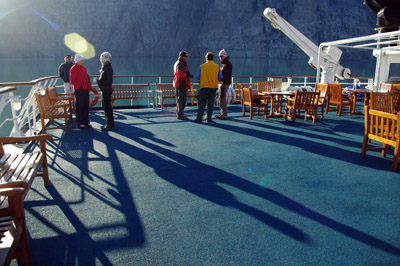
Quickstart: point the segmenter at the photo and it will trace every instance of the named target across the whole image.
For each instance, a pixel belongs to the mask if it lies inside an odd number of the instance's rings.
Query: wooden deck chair
[[[342,86],[341,84],[333,83],[329,83],[328,86],[328,90],[330,94],[330,98],[326,108],[326,113],[328,113],[328,111],[331,111],[331,107],[335,108],[334,110],[339,114],[337,115],[341,116],[343,107],[348,107],[349,109],[349,115],[351,116],[353,112],[353,100],[351,97],[345,98],[342,91]]]
[[[69,134],[68,116],[69,112],[68,110],[70,105],[69,104],[59,103],[52,104],[49,96],[47,92],[43,95],[36,93],[35,92],[35,96],[40,113],[41,118],[42,132],[44,135],[46,132],[46,130],[55,129],[60,129],[64,128],[66,134]],[[46,119],[49,119],[53,123],[56,118],[64,119],[64,126],[50,127],[46,127]]]
[[[257,83],[239,83],[235,82],[235,88],[236,98],[235,102],[238,103],[242,103],[242,99],[240,99],[238,98],[242,96],[242,89],[245,88],[251,88],[253,90],[253,94],[257,94]]]
[[[365,127],[364,136],[361,154],[361,158],[364,159],[368,150],[380,150],[382,157],[385,157],[387,151],[390,146],[394,146],[394,153],[393,157],[391,170],[396,172],[398,165],[399,157],[400,135],[400,131],[398,130],[400,127],[400,114],[392,114],[380,111],[373,110],[366,106],[365,109]],[[372,147],[368,148],[369,140],[374,140],[383,144],[381,147]]]
[[[400,84],[392,84],[392,87],[391,92],[400,92]]]
[[[0,194],[3,204],[6,199],[8,202],[8,207],[0,212],[0,265],[9,265],[13,259],[22,260],[23,265],[31,265],[30,255],[28,243],[27,231],[23,199],[25,193],[28,185],[25,182],[20,181],[12,183],[6,183],[0,184]]]
[[[285,109],[285,121],[289,115],[294,124],[296,115],[300,113],[300,111],[305,111],[305,121],[309,117],[313,117],[313,123],[315,124],[316,122],[318,102],[319,100],[319,92],[308,92],[296,91],[295,98],[287,98]]]
[[[272,92],[275,87],[275,82],[273,81],[257,81],[257,87],[258,93],[267,92]]]
[[[321,115],[321,118],[325,117],[324,116],[324,111],[326,99],[328,95],[328,86],[327,84],[323,84],[317,83],[315,87],[315,92],[320,92],[320,93],[317,106],[317,111],[319,107],[320,109],[321,107],[321,113],[317,113],[317,115]]]
[[[400,112],[400,91],[393,91],[391,94],[392,108],[392,112],[395,113],[396,113]]]
[[[371,109],[374,110],[390,113],[392,113],[393,108],[392,107],[392,96],[390,92],[382,93],[384,92],[378,92],[374,93],[371,93]]]
[[[54,104],[69,104],[68,112],[71,123],[72,123],[72,113],[75,113],[75,107],[74,94],[59,93],[57,92],[55,87],[53,86],[54,87],[46,88],[46,93],[48,93],[50,100],[51,103]]]
[[[380,86],[378,92],[391,92],[392,90],[392,84],[384,83],[380,84]]]
[[[243,88],[242,91],[242,98],[243,112],[243,116],[245,116],[246,110],[246,105],[251,107],[250,108],[250,119],[254,118],[253,117],[253,108],[256,107],[257,109],[257,113],[259,116],[259,112],[260,108],[262,108],[264,112],[265,119],[267,119],[268,107],[268,102],[263,102],[261,97],[254,98],[251,88]]]

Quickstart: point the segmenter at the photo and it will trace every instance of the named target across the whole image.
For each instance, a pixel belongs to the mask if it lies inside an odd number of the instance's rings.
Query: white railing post
[[[25,136],[25,134],[20,130],[19,125],[17,119],[17,115],[15,110],[14,109],[13,105],[14,104],[10,104],[12,115],[13,122],[14,126],[10,135],[11,136],[17,137],[18,136]],[[13,92],[9,92],[10,98],[14,97],[13,96]],[[13,100],[11,100],[11,103],[12,103]]]

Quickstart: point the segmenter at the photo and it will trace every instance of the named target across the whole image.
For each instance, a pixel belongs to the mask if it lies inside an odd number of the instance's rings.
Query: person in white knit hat
[[[74,88],[75,99],[76,113],[76,118],[77,126],[80,130],[93,127],[89,124],[89,94],[91,87],[89,76],[85,67],[84,66],[84,58],[81,54],[76,54],[74,58],[75,63],[73,67],[71,68],[70,73],[70,81]]]
[[[220,114],[216,115],[216,119],[217,118],[221,120],[226,120],[228,119],[227,110],[227,95],[230,84],[231,86],[232,72],[232,65],[229,59],[227,52],[223,49],[219,52],[220,62],[221,62],[220,69],[222,73],[223,77],[219,82],[219,87],[218,94],[220,105]]]

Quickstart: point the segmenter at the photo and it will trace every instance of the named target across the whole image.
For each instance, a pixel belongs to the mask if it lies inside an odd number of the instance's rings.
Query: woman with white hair
[[[99,87],[102,92],[102,108],[105,112],[106,124],[102,129],[108,131],[114,129],[114,124],[113,109],[111,103],[111,99],[113,90],[112,86],[113,78],[113,69],[111,65],[111,61],[112,55],[108,52],[103,52],[100,56],[101,67],[100,71],[100,75],[97,81]]]

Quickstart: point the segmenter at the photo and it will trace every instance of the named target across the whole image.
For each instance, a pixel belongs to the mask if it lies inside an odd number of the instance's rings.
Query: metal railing
[[[49,76],[27,82],[22,82],[0,83],[0,117],[5,117],[0,125],[0,129],[1,135],[20,136],[30,136],[38,134],[41,130],[40,125],[37,121],[39,112],[34,95],[36,93],[43,93],[46,88],[54,86],[58,88],[63,87],[61,79],[57,76]],[[282,86],[315,86],[315,76],[234,76],[232,79],[232,84],[239,83],[255,83],[259,80],[278,80],[282,81]],[[114,75],[114,84],[122,84],[149,83],[152,90],[155,91],[155,83],[172,83],[173,75]],[[355,84],[355,80],[351,82],[340,82],[343,84]],[[130,106],[134,106],[133,100],[130,100]],[[98,76],[89,76],[94,80]],[[196,89],[198,89],[198,83],[194,83]],[[94,87],[97,87],[96,82],[92,82]],[[360,81],[359,84],[368,84]],[[5,108],[10,104],[10,109]],[[367,80],[371,78],[359,78]],[[28,92],[26,87],[30,88]]]

